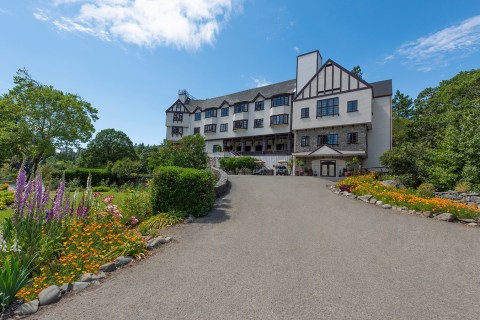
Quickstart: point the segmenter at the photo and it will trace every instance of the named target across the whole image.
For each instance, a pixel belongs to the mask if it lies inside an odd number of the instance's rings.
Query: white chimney
[[[179,90],[178,93],[178,98],[182,103],[186,103],[187,99],[189,98],[189,94],[188,94],[187,90],[183,89],[184,90]]]
[[[322,57],[319,51],[316,50],[311,52],[297,56],[296,87],[296,91],[297,93],[306,85],[322,66]]]

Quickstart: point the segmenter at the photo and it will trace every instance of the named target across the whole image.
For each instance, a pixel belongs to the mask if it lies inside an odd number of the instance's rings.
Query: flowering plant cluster
[[[12,218],[3,222],[0,246],[0,267],[13,257],[21,256],[16,267],[30,270],[27,278],[22,280],[21,286],[17,285],[10,289],[9,294],[27,300],[34,299],[42,289],[54,284],[59,285],[77,280],[84,273],[96,273],[100,265],[113,260],[123,253],[133,256],[140,257],[146,253],[146,243],[139,233],[130,227],[139,223],[138,219],[130,214],[127,221],[123,221],[123,216],[119,207],[113,203],[115,197],[109,196],[101,200],[101,194],[92,193],[89,178],[85,192],[70,194],[66,189],[62,180],[52,200],[48,187],[43,182],[40,174],[27,182],[25,171],[21,168],[17,177],[17,187],[14,197],[14,212]],[[0,295],[8,291],[2,292],[3,283],[0,278]]]
[[[391,205],[408,207],[410,209],[420,211],[428,211],[440,213],[450,213],[459,218],[478,218],[480,213],[477,207],[456,202],[448,199],[434,198],[425,198],[418,195],[414,191],[407,189],[401,189],[394,187],[389,187],[385,186],[375,179],[374,174],[368,174],[353,177],[349,177],[337,183],[338,188],[349,186],[351,192],[357,195],[364,195],[369,194],[382,201]]]

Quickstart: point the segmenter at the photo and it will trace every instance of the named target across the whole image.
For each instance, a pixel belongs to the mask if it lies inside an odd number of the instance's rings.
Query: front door
[[[321,161],[321,166],[320,164],[321,169],[320,176],[325,177],[336,177],[336,165],[335,161]]]

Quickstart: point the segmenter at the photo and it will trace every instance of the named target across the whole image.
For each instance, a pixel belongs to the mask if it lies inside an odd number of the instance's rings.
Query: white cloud
[[[37,9],[37,11],[33,13],[34,18],[40,21],[48,21],[49,19],[48,15],[45,11],[41,9]]]
[[[480,47],[480,14],[471,18],[465,20],[458,24],[446,28],[428,36],[418,38],[417,40],[404,43],[393,54],[386,56],[383,60],[384,63],[396,58],[403,59],[404,63],[413,64],[418,70],[427,72],[437,67],[448,65],[450,59],[455,59],[462,58],[470,55]]]
[[[188,49],[198,49],[204,44],[213,44],[223,24],[228,21],[232,12],[240,8],[241,0],[83,0],[51,0],[52,16],[40,16],[44,18],[49,18],[58,29],[64,31],[85,33],[108,41],[117,39],[127,43],[145,47],[170,46]],[[38,9],[33,15],[40,20],[39,12],[45,12]],[[63,13],[67,11],[71,14]]]
[[[263,77],[252,77],[252,79],[254,83],[257,88],[260,87],[266,86],[272,84],[272,82],[268,81]]]
[[[298,46],[295,46],[291,49],[294,49],[292,50],[298,53],[300,50]]]

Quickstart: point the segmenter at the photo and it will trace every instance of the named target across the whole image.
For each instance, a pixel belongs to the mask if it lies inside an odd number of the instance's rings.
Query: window
[[[248,104],[246,103],[239,103],[234,105],[234,113],[247,112],[248,112]]]
[[[271,120],[270,124],[273,125],[289,124],[288,123],[288,114],[282,114],[280,115],[275,115],[271,116]]]
[[[265,110],[264,109],[264,101],[259,101],[255,102],[255,111]]]
[[[234,126],[233,130],[240,129],[247,129],[248,127],[248,120],[238,120],[233,122]]]
[[[221,115],[222,117],[227,116],[229,116],[229,107],[224,107],[226,108],[222,108],[221,111]]]
[[[357,132],[353,132],[351,133],[347,133],[347,144],[357,144],[358,142],[358,134]]]
[[[319,135],[317,139],[317,145],[338,145],[338,134],[329,134],[325,135]]]
[[[272,106],[275,107],[285,105],[289,105],[289,96],[287,95],[283,96],[278,96],[273,98],[272,101]]]
[[[309,108],[302,108],[301,111],[301,118],[309,118]]]
[[[173,126],[172,129],[172,135],[181,135],[182,137],[183,133],[183,127]]]
[[[358,111],[358,100],[354,100],[352,101],[348,101],[347,104],[347,112],[354,112]]]
[[[255,119],[254,122],[254,128],[262,128],[264,127],[263,122],[263,118],[261,119]]]
[[[195,127],[194,130],[194,134],[200,134],[200,127]]]
[[[175,112],[173,116],[173,121],[176,122],[182,122],[183,120],[183,113],[181,113]]]
[[[207,124],[209,125],[205,125],[204,128],[204,133],[211,132],[216,132],[216,124]]]
[[[228,123],[223,123],[225,124],[220,124],[220,132],[224,132],[228,131]]]
[[[326,99],[317,101],[317,117],[339,115],[339,99],[338,97],[336,98]]]
[[[310,136],[301,136],[301,146],[304,147],[309,146],[310,140]]]
[[[219,145],[213,145],[213,153],[220,152],[222,152],[222,147]]]
[[[195,121],[197,121],[201,120],[201,112],[196,112],[195,115]]]
[[[215,109],[207,109],[205,112],[205,118],[217,117],[217,110]]]

